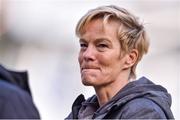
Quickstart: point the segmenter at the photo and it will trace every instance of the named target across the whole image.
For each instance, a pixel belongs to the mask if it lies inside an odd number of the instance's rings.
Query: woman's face
[[[102,19],[96,19],[87,24],[85,28],[85,32],[81,35],[80,40],[79,39],[80,45],[79,60],[80,67],[81,73],[82,83],[85,85],[99,87],[97,86],[102,86],[110,84],[118,79],[120,76],[124,66],[124,58],[120,58],[120,51],[121,53],[120,45],[119,41],[117,37],[117,31],[119,24],[114,21],[112,21],[106,24],[104,28],[103,27]]]

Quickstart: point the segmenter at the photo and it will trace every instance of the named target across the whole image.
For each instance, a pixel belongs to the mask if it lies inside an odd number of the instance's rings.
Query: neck
[[[112,83],[105,86],[101,86],[95,87],[94,86],[98,100],[100,106],[102,106],[112,99],[126,84],[128,84],[129,81],[128,78],[124,78],[126,79],[119,79],[112,82]]]

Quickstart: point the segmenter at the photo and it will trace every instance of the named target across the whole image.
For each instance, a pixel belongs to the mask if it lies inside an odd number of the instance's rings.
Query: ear
[[[138,51],[136,49],[132,49],[130,52],[125,55],[125,63],[124,61],[125,65],[124,63],[124,69],[126,69],[130,68],[136,63],[138,56]]]

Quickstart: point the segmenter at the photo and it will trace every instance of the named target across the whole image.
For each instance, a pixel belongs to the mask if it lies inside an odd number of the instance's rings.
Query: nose
[[[95,51],[94,47],[89,45],[86,49],[82,54],[83,57],[85,61],[91,61],[95,60]]]

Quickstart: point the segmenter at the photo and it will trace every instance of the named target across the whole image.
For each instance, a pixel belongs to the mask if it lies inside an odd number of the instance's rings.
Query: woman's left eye
[[[98,47],[103,48],[109,47],[107,46],[109,45],[104,44],[99,44]]]

